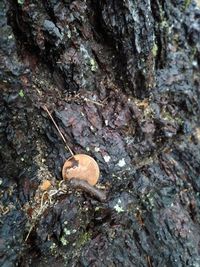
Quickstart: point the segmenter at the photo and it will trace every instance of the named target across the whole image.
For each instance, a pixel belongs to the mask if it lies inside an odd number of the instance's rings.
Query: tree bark
[[[194,1],[112,0],[75,0],[45,0],[41,1],[25,0],[9,0],[1,3],[1,63],[0,130],[0,175],[1,203],[0,254],[1,266],[175,266],[199,266],[200,222],[199,212],[200,206],[199,192],[200,188],[200,130],[199,126],[200,86],[199,68],[200,64],[200,9]],[[45,110],[47,106],[74,154],[84,153],[94,157],[100,167],[101,175],[98,187],[106,192],[107,198],[105,202],[100,202],[87,192],[76,190],[65,183],[60,183],[62,166],[70,154]],[[46,192],[41,190],[41,185],[44,180],[49,180],[51,185]]]

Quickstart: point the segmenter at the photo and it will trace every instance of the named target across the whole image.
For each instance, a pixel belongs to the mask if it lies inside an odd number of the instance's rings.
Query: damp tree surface
[[[200,92],[200,10],[197,2],[182,0],[79,0],[75,1],[69,0],[9,0],[0,2],[0,61],[0,213],[0,259],[2,267],[19,266],[168,266],[200,266],[199,248],[200,240],[200,128],[199,124]],[[70,154],[44,108],[48,108],[66,139],[69,146],[75,154],[83,153],[92,156],[99,164],[101,175],[97,188],[106,192],[107,199],[102,203],[83,190],[76,190],[63,183],[61,174],[62,166]],[[48,179],[51,184],[46,192],[41,184]]]

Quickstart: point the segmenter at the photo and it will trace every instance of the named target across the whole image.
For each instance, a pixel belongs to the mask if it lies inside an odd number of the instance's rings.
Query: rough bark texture
[[[177,0],[164,1],[160,0],[84,0],[45,0],[41,1],[25,0],[8,0],[0,3],[1,28],[0,55],[0,86],[1,90],[0,101],[0,210],[2,214],[0,233],[0,258],[2,267],[13,266],[172,266],[200,266],[199,248],[200,244],[200,129],[199,125],[200,91],[200,10],[194,2]],[[99,164],[101,171],[100,187],[107,192],[107,200],[101,203],[85,192],[71,189],[64,183],[60,184],[62,164],[70,155],[42,106],[48,106],[74,153],[86,153],[94,157]],[[41,192],[40,185],[45,178],[51,181],[51,188],[46,192]]]

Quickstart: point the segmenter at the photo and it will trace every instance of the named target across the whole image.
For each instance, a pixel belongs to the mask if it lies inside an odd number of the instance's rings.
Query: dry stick
[[[26,236],[25,241],[26,243],[33,229],[36,225],[36,222],[39,217],[42,213],[43,212],[44,202],[43,204],[44,200],[44,197],[47,192],[46,190],[42,195],[41,201],[40,208],[37,214],[35,219],[34,219],[32,224],[29,230],[27,235]]]
[[[76,189],[80,189],[88,193],[92,196],[99,200],[99,201],[104,202],[106,200],[106,196],[105,192],[96,188],[88,183],[87,181],[78,179],[77,178],[73,178],[71,179],[70,179],[69,183],[71,187]]]
[[[35,226],[35,224],[32,224],[26,237],[24,241],[27,242],[28,239],[32,231]]]
[[[93,100],[89,99],[85,97],[84,100],[84,101],[93,103],[97,105],[104,106],[104,104]]]
[[[68,145],[66,140],[59,128],[51,114],[46,106],[44,105],[43,107],[48,114],[57,130],[65,144],[67,148],[71,154],[73,157],[74,155],[74,153],[73,152]]]

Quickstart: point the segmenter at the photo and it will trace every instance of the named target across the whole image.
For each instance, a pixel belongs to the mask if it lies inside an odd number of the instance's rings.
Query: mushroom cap
[[[100,174],[99,167],[96,161],[91,157],[87,155],[83,154],[78,154],[71,157],[65,161],[62,171],[62,175],[63,179],[69,179],[76,178],[78,179],[87,181],[90,185],[95,185],[97,182],[99,178]]]
[[[51,182],[50,181],[45,179],[45,180],[42,181],[40,185],[40,187],[41,191],[45,191],[49,189],[51,185]]]

